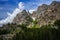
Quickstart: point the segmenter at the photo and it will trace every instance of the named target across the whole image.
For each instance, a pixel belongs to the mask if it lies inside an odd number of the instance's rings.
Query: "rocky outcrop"
[[[50,5],[48,5],[44,4],[38,7],[37,10],[38,11],[33,12],[32,17],[34,16],[38,21],[37,25],[38,24],[41,25],[45,25],[51,23],[52,23],[56,20],[60,20],[60,2],[53,1]]]
[[[60,18],[60,2],[53,1],[50,5],[43,4],[37,8],[37,11],[35,11],[31,14],[28,14],[30,13],[25,11],[27,10],[23,10],[21,13],[17,14],[18,15],[14,18],[13,23],[20,24],[26,24],[27,25],[31,23],[32,19],[35,20],[36,19],[37,20],[37,24],[42,25],[43,25],[47,24],[52,23],[56,20],[59,20]]]
[[[26,12],[26,10],[23,10],[21,13],[17,14],[18,15],[14,18],[13,23],[20,24],[27,24],[28,25],[32,20],[32,19],[29,14],[30,13]]]

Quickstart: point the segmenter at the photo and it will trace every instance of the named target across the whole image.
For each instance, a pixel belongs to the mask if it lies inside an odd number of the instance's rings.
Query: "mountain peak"
[[[55,6],[53,5],[60,4],[60,2],[56,1],[54,1],[50,4],[52,5]]]
[[[27,13],[26,10],[24,10],[20,13]]]
[[[47,9],[48,7],[48,5],[44,4],[43,4],[37,8],[37,12],[40,13],[42,12],[40,11],[43,11]]]
[[[53,1],[50,5],[43,4],[37,8],[37,11],[34,11],[30,16],[29,12],[26,12],[26,10],[24,10],[19,14],[15,17],[14,22],[18,24],[25,23],[30,22],[26,20],[29,19],[29,20],[33,17],[38,20],[38,24],[41,25],[43,25],[48,24],[48,23],[53,21],[57,19],[60,19],[60,2]],[[28,16],[28,14],[29,14],[29,15]]]

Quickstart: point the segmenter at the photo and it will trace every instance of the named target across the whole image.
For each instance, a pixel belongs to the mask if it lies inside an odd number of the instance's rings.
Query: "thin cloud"
[[[36,9],[30,9],[29,11],[32,15],[33,11],[36,11]]]
[[[8,17],[6,19],[0,20],[0,25],[9,23],[13,23],[12,22],[14,18],[14,16],[15,18],[17,14],[21,12],[24,8],[24,3],[20,2],[18,5],[18,8],[15,9],[12,13],[12,14],[8,12],[7,11]]]
[[[24,9],[24,4],[25,3],[21,2],[18,4],[18,8],[22,10]]]

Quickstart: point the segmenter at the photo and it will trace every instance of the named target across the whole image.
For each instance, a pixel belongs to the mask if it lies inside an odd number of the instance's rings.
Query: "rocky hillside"
[[[41,26],[41,25],[45,25],[51,23],[52,25],[55,20],[59,20],[60,18],[60,2],[53,1],[50,5],[43,4],[37,8],[37,11],[35,11],[31,14],[28,14],[30,13],[25,11],[27,10],[24,10],[20,13],[14,18],[13,23],[20,24],[28,24],[26,25],[31,24],[32,20],[32,19],[38,22],[36,23]]]
[[[53,1],[50,5],[48,5],[44,4],[38,7],[37,10],[38,11],[33,12],[32,17],[35,17],[36,21],[37,19],[37,24],[41,25],[45,25],[51,23],[52,23],[56,20],[60,20],[60,2]]]
[[[31,21],[32,23],[32,18],[31,18],[29,13],[27,12],[25,11],[27,10],[23,10],[21,13],[17,14],[18,15],[14,18],[13,23],[20,24],[26,24],[26,25],[30,24]]]

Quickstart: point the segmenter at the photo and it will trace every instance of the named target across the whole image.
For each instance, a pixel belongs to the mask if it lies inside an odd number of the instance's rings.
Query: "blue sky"
[[[35,9],[40,5],[43,4],[49,4],[54,0],[0,0],[0,19],[3,19],[7,17],[7,12],[8,12],[12,13],[14,9],[18,7],[18,3],[21,2],[23,2],[26,10]],[[60,0],[56,0],[58,1]]]

